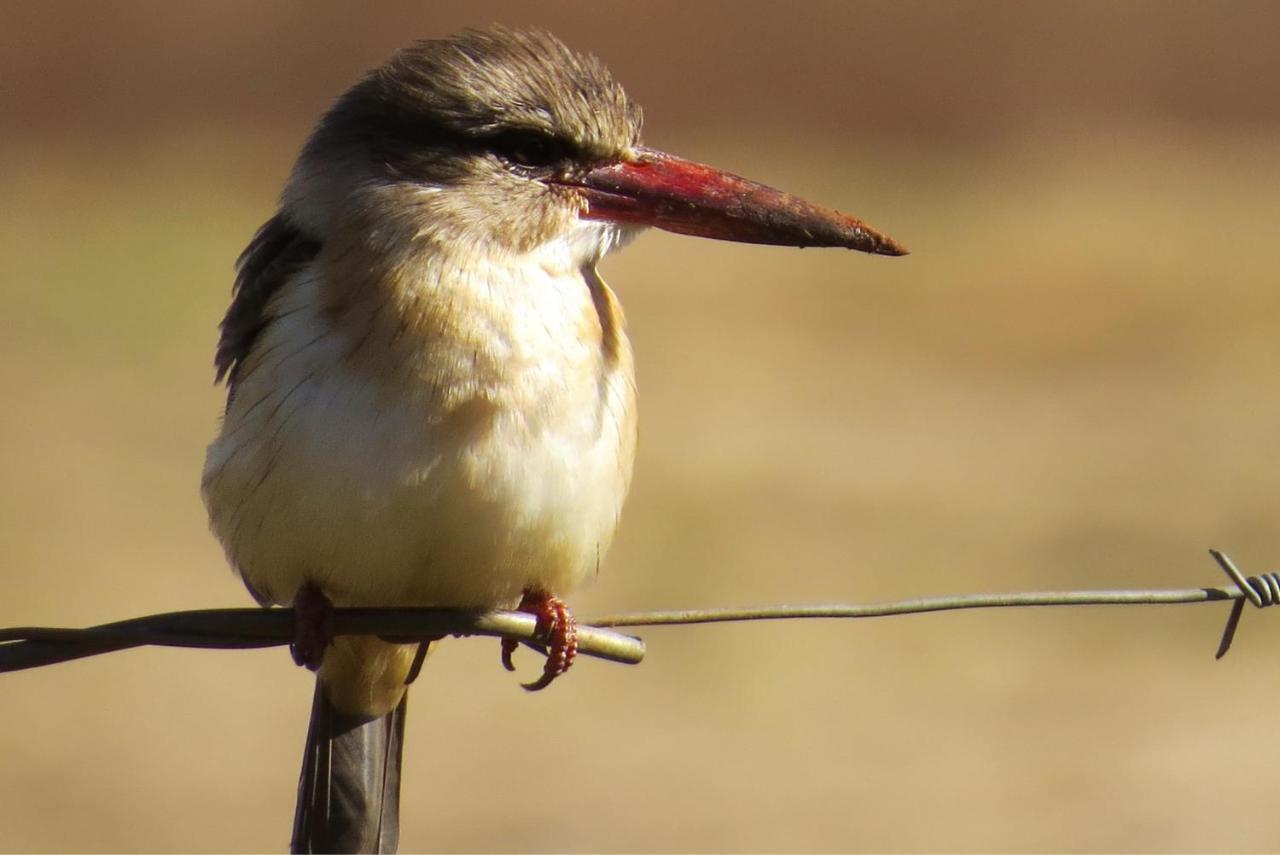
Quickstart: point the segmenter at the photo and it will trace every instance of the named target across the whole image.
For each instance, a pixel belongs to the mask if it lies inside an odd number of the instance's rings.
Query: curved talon
[[[410,685],[417,679],[425,662],[426,657],[440,639],[425,640],[420,643],[416,652],[408,674],[405,679],[405,685]]]
[[[333,605],[325,594],[313,583],[307,582],[300,587],[293,601],[295,636],[290,645],[290,652],[296,664],[314,671],[319,669],[328,646],[333,643],[334,633]]]
[[[577,623],[571,612],[563,601],[545,592],[526,590],[517,610],[533,614],[537,619],[537,635],[546,641],[546,659],[542,675],[535,681],[521,685],[528,691],[538,691],[545,688],[569,669],[576,657],[577,649]],[[510,671],[515,670],[511,657],[519,643],[512,639],[504,639],[502,643],[502,660],[505,668]]]

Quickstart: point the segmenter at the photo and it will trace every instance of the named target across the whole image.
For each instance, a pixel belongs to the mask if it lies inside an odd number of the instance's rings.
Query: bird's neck
[[[514,382],[537,382],[540,374],[553,385],[557,374],[599,377],[618,368],[630,372],[630,354],[621,307],[583,252],[583,239],[578,235],[522,253],[476,244],[445,245],[416,235],[399,240],[385,233],[367,233],[345,245],[329,240],[317,261],[321,316],[348,342],[349,364],[360,372],[389,381],[400,379],[422,388],[466,395],[491,387],[496,391]]]

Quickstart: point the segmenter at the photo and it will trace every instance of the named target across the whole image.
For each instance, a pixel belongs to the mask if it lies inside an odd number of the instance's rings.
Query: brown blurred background
[[[165,610],[247,604],[206,527],[197,480],[223,397],[212,385],[211,357],[236,255],[266,217],[308,125],[344,87],[402,43],[492,21],[542,25],[603,58],[648,112],[648,142],[846,208],[904,240],[915,252],[904,260],[728,245],[652,233],[604,268],[627,307],[639,363],[643,415],[637,479],[619,540],[597,585],[573,599],[580,614],[679,606],[873,600],[988,589],[1192,587],[1221,581],[1205,550],[1220,546],[1252,572],[1280,563],[1277,368],[1280,364],[1280,5],[1265,3],[640,3],[467,3],[3,3],[0,14],[0,625],[83,625]],[[1278,844],[1275,626],[1249,613],[1229,658],[1211,661],[1225,606],[967,613],[861,622],[815,622],[648,630],[649,659],[637,669],[586,661],[550,692],[530,697],[499,667],[496,642],[447,643],[414,693],[404,797],[404,850],[1274,850]],[[248,653],[143,650],[0,677],[0,848],[7,850],[283,850],[286,845],[311,684],[281,650]]]

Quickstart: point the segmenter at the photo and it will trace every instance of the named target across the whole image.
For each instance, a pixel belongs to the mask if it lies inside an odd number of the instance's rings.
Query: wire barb
[[[1234,601],[1215,657],[1221,659],[1231,646],[1246,600],[1260,608],[1280,603],[1280,571],[1247,578],[1221,550],[1209,551],[1233,584],[1175,589],[1053,591],[967,594],[859,604],[789,604],[751,607],[669,610],[594,617],[578,621],[577,653],[631,665],[642,661],[646,646],[640,639],[613,631],[609,628],[792,619],[865,618],[974,609],[1099,605],[1166,605]],[[153,615],[82,629],[35,627],[0,628],[0,674],[145,645],[233,649],[257,648],[288,644],[296,635],[292,608],[197,610]],[[547,648],[534,616],[523,612],[477,612],[424,608],[334,608],[334,634],[378,635],[389,641],[429,641],[448,636],[482,635],[517,640],[545,653]]]
[[[1227,621],[1214,659],[1222,659],[1231,647],[1246,601],[1258,608],[1263,608],[1277,604],[1280,600],[1280,572],[1272,572],[1259,575],[1246,577],[1227,555],[1216,549],[1210,549],[1210,554],[1239,589],[1243,596],[1235,599]]]

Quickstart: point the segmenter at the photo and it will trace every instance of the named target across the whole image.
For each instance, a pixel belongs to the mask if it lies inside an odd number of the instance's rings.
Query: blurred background
[[[541,25],[603,58],[647,112],[647,142],[803,194],[866,218],[914,250],[905,260],[723,244],[652,233],[603,268],[627,308],[639,367],[643,421],[636,480],[619,539],[597,584],[572,599],[580,615],[652,608],[882,599],[990,590],[1219,585],[1207,547],[1223,548],[1251,573],[1280,563],[1277,368],[1280,364],[1280,6],[1268,3],[499,3],[0,3],[0,625],[88,625],[159,611],[249,604],[206,528],[198,475],[223,402],[210,363],[238,252],[266,218],[308,127],[342,89],[404,42],[495,21]],[[1230,657],[1211,660],[1227,606],[957,613],[859,622],[801,622],[644,630],[649,658],[636,669],[585,660],[550,692],[528,696],[500,666],[496,641],[446,643],[413,693],[404,794],[404,851],[1273,850],[1279,837],[1274,622],[1248,613]],[[0,677],[0,849],[40,851],[285,850],[312,680],[281,651],[140,650]],[[527,679],[540,665],[527,651],[517,657]]]

